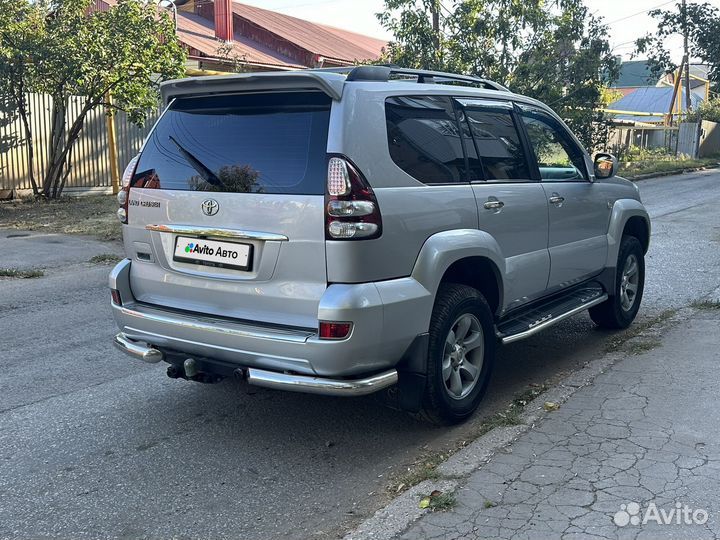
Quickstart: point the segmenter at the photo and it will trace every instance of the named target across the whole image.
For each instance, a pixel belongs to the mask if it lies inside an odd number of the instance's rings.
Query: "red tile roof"
[[[218,57],[218,49],[222,44],[215,38],[214,23],[198,15],[184,12],[178,12],[178,36],[181,42],[207,56]],[[277,66],[287,68],[300,68],[304,67],[293,60],[257,42],[244,37],[235,31],[233,46],[233,52],[239,59],[258,65]]]
[[[244,19],[310,52],[326,57],[351,63],[355,61],[378,59],[387,42],[382,40],[321,24],[308,21],[269,10],[234,2],[233,7],[233,12]]]

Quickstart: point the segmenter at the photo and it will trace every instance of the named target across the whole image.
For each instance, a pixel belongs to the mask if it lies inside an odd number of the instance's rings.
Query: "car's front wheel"
[[[493,365],[496,341],[492,313],[488,304],[480,292],[468,286],[456,284],[442,284],[438,292],[431,320],[427,381],[422,412],[424,418],[438,424],[452,424],[464,420],[476,410],[486,391]]]
[[[614,288],[608,300],[590,309],[589,313],[592,320],[601,327],[612,329],[620,329],[627,328],[635,318],[638,312],[643,295],[645,274],[644,251],[638,239],[632,236],[623,236],[619,251]]]

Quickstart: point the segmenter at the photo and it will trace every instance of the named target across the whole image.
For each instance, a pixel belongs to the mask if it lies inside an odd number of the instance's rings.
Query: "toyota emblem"
[[[201,203],[201,208],[204,214],[208,216],[212,216],[218,213],[219,209],[219,204],[216,200],[212,199],[207,199]]]

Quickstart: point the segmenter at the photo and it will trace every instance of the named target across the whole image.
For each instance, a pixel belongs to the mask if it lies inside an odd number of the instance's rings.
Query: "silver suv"
[[[355,396],[384,390],[397,406],[443,424],[461,421],[474,412],[487,388],[497,344],[521,340],[585,309],[600,327],[625,328],[634,320],[643,294],[644,260],[650,237],[649,218],[634,184],[614,176],[618,161],[604,153],[593,161],[559,117],[542,103],[513,93],[491,81],[458,75],[375,66],[338,70],[248,74],[169,81],[161,87],[166,108],[136,159],[127,167],[119,200],[127,257],[110,274],[113,313],[120,330],[114,344],[131,355],[149,362],[166,361],[170,377],[213,383],[232,375],[262,387],[332,395]]]

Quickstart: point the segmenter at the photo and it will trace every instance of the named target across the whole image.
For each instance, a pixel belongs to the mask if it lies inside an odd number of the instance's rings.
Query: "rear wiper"
[[[215,173],[206,166],[191,153],[180,144],[173,136],[169,136],[170,141],[174,143],[183,156],[205,181],[209,183],[220,187],[224,186],[223,182],[219,179]]]

